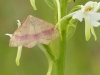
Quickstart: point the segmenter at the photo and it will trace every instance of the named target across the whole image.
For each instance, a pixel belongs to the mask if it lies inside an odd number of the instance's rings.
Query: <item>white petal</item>
[[[91,32],[93,35],[96,42],[97,39],[93,26],[91,26]]]
[[[93,12],[94,10],[95,12],[99,10],[100,8],[100,2],[96,4],[95,4]]]
[[[89,15],[91,20],[95,21],[100,20],[100,13],[91,13],[87,14]]]
[[[7,34],[9,33],[5,34],[6,35],[12,37],[12,34]]]
[[[98,2],[88,1],[84,6],[86,7],[92,5],[96,5],[97,3]]]
[[[73,16],[72,18],[74,19],[78,19],[81,23],[82,22],[83,16],[82,12],[80,11],[82,10],[80,10],[76,11],[76,12]]]
[[[19,28],[21,24],[20,20],[17,20],[18,24],[17,22],[18,25],[18,29]]]
[[[100,24],[99,22],[95,21],[91,21],[91,25],[95,27],[98,27]]]
[[[85,36],[87,42],[89,40],[91,36],[90,31],[91,26],[90,19],[88,16],[84,16],[85,18],[84,17],[85,21]]]
[[[83,6],[81,10],[83,11],[81,12],[85,12],[87,10],[85,9],[91,6],[95,6],[96,7],[97,6],[97,2],[90,1],[88,2]],[[93,7],[93,9],[94,9],[94,8]]]

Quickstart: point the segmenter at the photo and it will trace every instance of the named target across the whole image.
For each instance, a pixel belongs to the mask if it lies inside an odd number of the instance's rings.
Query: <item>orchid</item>
[[[91,1],[87,2],[84,6],[82,5],[78,5],[80,9],[81,6],[81,9],[73,12],[63,17],[61,20],[66,19],[72,17],[72,19],[76,19],[80,21],[81,23],[84,18],[85,22],[85,33],[86,41],[88,41],[90,39],[91,35],[92,32],[92,36],[93,34],[95,40],[97,40],[96,33],[95,35],[94,27],[98,27],[100,24],[99,22],[100,18],[100,13],[98,12],[97,12],[100,8],[100,1],[99,3]]]
[[[43,52],[47,58],[48,60],[48,70],[46,75],[51,75],[53,67],[56,68],[55,74],[58,75],[64,75],[65,68],[65,64],[66,48],[67,50],[66,46],[68,42],[67,40],[71,37],[72,37],[76,29],[76,28],[78,21],[82,22],[84,18],[85,24],[85,37],[87,42],[91,37],[91,33],[92,34],[96,42],[97,38],[96,33],[95,34],[94,27],[100,26],[99,19],[100,21],[100,13],[98,11],[100,8],[100,2],[96,2],[90,1],[88,2],[84,5],[78,5],[72,9],[68,15],[65,14],[68,12],[66,12],[69,0],[45,0],[46,3],[56,12],[55,15],[55,19],[57,19],[57,22],[55,26],[54,25],[34,16],[30,15],[21,23],[18,19],[17,22],[18,20],[17,26],[18,24],[18,29],[12,34],[6,34],[4,35],[10,36],[10,41],[9,45],[12,47],[18,47],[18,49],[16,59],[16,63],[18,67],[20,63],[20,59],[23,45],[25,47],[31,48],[37,45]],[[37,8],[35,4],[35,0],[30,0],[30,2],[34,10],[37,10]],[[51,41],[54,39],[58,38],[60,36],[61,39],[58,39],[58,41]]]
[[[71,17],[74,19],[78,19],[81,23],[84,18],[85,22],[85,33],[86,41],[88,41],[90,39],[91,35],[92,32],[92,36],[93,35],[95,40],[97,40],[96,33],[95,35],[94,27],[98,27],[100,24],[98,21],[100,20],[100,13],[98,12],[97,12],[100,8],[100,1],[99,3],[91,1],[87,2],[84,6],[82,5],[81,4],[81,9],[77,11],[73,12],[73,16]]]
[[[18,67],[20,63],[19,62],[21,55],[22,50],[22,46],[18,46],[18,50],[16,58],[16,64]],[[18,24],[17,22],[18,28],[19,28],[21,24],[22,23],[18,20],[17,19]],[[11,38],[13,34],[11,34],[8,33],[4,35],[10,36],[10,38]]]

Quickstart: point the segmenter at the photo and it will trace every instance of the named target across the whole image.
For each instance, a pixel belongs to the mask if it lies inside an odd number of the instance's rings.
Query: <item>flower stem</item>
[[[57,61],[57,65],[58,73],[57,75],[64,75],[65,66],[65,62],[66,50],[66,31],[64,29],[62,32],[62,42],[60,39],[60,43],[59,54]]]
[[[66,30],[62,30],[61,33],[62,39],[60,39],[59,44],[59,51],[56,67],[57,65],[57,75],[64,75],[65,67],[65,63],[66,49]],[[61,10],[61,17],[64,17],[67,13],[66,14],[67,10],[66,12],[67,8],[67,5],[68,1],[66,0],[60,0],[60,2],[61,8],[60,6]]]

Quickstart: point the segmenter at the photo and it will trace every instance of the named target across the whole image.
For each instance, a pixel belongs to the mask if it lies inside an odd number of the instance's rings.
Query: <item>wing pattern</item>
[[[59,35],[58,30],[55,28],[53,27],[55,26],[41,19],[34,17],[30,15],[26,18],[26,19],[21,25],[14,33],[10,40],[10,46],[16,47],[20,46],[24,46],[30,48],[38,44],[38,43],[49,44],[51,40],[52,40],[58,37]]]

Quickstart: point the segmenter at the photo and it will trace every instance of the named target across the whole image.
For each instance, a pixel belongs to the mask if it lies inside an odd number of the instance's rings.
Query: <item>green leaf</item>
[[[37,10],[35,3],[35,0],[30,0],[30,2],[34,10]]]
[[[72,37],[76,29],[76,28],[78,21],[77,19],[71,19],[69,22],[69,23],[67,27],[67,31],[66,29],[67,33],[66,31],[67,37],[66,35],[67,40]]]
[[[61,20],[61,31],[64,30],[66,30],[68,24],[71,18],[65,18]]]
[[[78,21],[77,19],[67,18],[63,18],[63,20],[61,20],[61,30],[66,30],[66,31],[67,37],[66,35],[67,40],[72,37],[76,29],[76,28]]]
[[[55,63],[56,61],[56,59],[52,51],[51,52],[51,48],[47,45],[43,44],[42,45],[46,50],[50,57]]]
[[[50,8],[54,10],[57,10],[57,6],[55,0],[45,0],[45,1]]]
[[[77,19],[73,19],[72,20],[71,15],[69,15],[71,16],[68,15],[64,16],[61,20],[61,31],[64,30],[68,31],[66,32],[67,34],[67,39],[71,38],[73,35],[76,29],[76,27],[78,20]],[[79,5],[75,7],[69,12],[71,13],[76,11],[80,9],[82,7]]]
[[[67,35],[67,39],[68,39],[73,36],[74,33],[76,29],[76,27],[78,20],[74,19],[72,19],[72,17],[75,11],[79,10],[80,8],[81,10],[81,5],[79,5],[75,7],[70,11],[70,13],[62,18],[60,22],[60,29],[59,30],[61,31],[66,30],[67,32],[66,31]],[[59,26],[57,22],[56,27],[59,28],[58,26]]]
[[[46,75],[51,75],[53,65],[53,61],[56,61],[53,56],[50,48],[49,47],[49,46],[42,44],[38,44],[38,46],[43,52],[47,58],[49,66],[48,67],[48,71]]]

